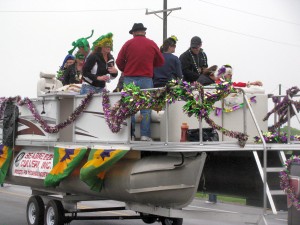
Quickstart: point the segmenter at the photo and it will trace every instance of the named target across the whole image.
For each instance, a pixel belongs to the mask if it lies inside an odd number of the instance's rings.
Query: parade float
[[[79,216],[79,213],[89,212],[93,210],[78,209],[77,203],[81,201],[94,200],[115,200],[125,202],[126,207],[118,207],[114,210],[129,209],[137,212],[138,216],[132,218],[140,218],[146,223],[153,223],[158,220],[163,224],[181,225],[185,216],[194,217],[201,216],[195,212],[187,212],[183,209],[190,204],[197,191],[204,191],[244,196],[253,199],[253,193],[261,193],[255,200],[262,201],[266,194],[275,214],[276,210],[266,179],[267,151],[270,155],[287,150],[299,150],[298,144],[292,143],[289,135],[286,139],[284,147],[277,142],[269,144],[263,133],[268,131],[267,117],[274,112],[281,116],[273,129],[290,119],[284,113],[289,108],[286,102],[277,102],[273,112],[268,113],[268,96],[260,89],[237,89],[232,87],[231,83],[226,82],[210,87],[204,87],[197,83],[193,86],[183,81],[172,81],[164,88],[148,90],[141,90],[134,85],[127,85],[121,93],[110,93],[106,90],[101,94],[78,95],[77,91],[68,91],[55,88],[38,91],[38,97],[34,99],[15,97],[1,97],[0,116],[2,120],[0,159],[0,182],[32,187],[32,195],[28,201],[26,214],[28,224],[60,225],[79,219],[104,219],[100,217]],[[145,108],[152,109],[151,126],[153,142],[139,141],[138,111]],[[131,141],[130,119],[133,114],[137,116],[136,141]],[[217,139],[204,138],[205,133],[217,131]],[[183,123],[189,126],[187,130],[181,129]],[[187,132],[195,131],[192,138]],[[297,110],[300,103],[294,101]],[[109,209],[93,209],[97,211],[104,211]],[[298,93],[296,92],[288,96],[292,97]]]

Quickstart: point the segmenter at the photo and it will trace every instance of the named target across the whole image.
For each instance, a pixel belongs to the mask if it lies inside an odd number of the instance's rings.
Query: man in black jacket
[[[207,57],[205,53],[201,47],[202,46],[202,42],[200,38],[201,37],[195,36],[191,39],[190,47],[189,49],[182,54],[181,54],[179,58],[181,62],[182,68],[183,78],[185,81],[192,82],[197,81],[201,83],[203,85],[207,85],[211,84],[215,82],[214,79],[213,72],[217,69],[215,65],[214,67],[208,68]]]

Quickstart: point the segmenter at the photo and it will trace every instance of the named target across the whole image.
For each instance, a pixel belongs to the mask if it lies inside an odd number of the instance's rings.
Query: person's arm
[[[96,74],[92,74],[91,72],[93,68],[96,64],[97,63],[96,58],[96,56],[92,54],[92,55],[89,56],[86,61],[83,67],[82,72],[83,77],[93,81],[97,81],[98,79],[97,80],[97,76]]]
[[[231,84],[235,87],[246,87],[247,85],[247,83],[243,82],[234,82]]]
[[[160,51],[157,45],[153,42],[154,47],[155,51],[155,55],[153,65],[154,67],[158,67],[163,66],[165,60],[162,53]]]
[[[262,82],[260,81],[255,81],[253,82],[247,82],[249,83],[241,82],[233,82],[233,86],[236,87],[249,87],[251,85],[258,86],[262,86]]]
[[[177,78],[182,79],[183,75],[182,77],[182,72],[181,63],[178,57],[177,56],[175,62],[176,76]]]
[[[116,60],[116,64],[119,70],[123,72],[125,68],[126,62],[125,53],[126,43],[121,49],[118,55]]]
[[[111,60],[113,60],[111,63],[113,65],[107,68],[107,69],[110,75],[114,78],[116,78],[118,74],[118,71],[116,67],[115,68],[115,64],[114,60],[113,56],[111,56]]]
[[[255,81],[253,82],[248,83],[251,85],[260,86],[262,86],[263,85],[261,81]]]
[[[78,83],[78,81],[76,79],[76,74],[77,76],[76,72],[76,68],[75,70],[76,64],[72,65],[69,67],[70,72],[69,70],[69,83],[67,84],[71,84]]]
[[[70,83],[69,81],[70,77],[70,67],[64,70],[62,78],[63,78],[62,81],[63,86],[64,86]]]

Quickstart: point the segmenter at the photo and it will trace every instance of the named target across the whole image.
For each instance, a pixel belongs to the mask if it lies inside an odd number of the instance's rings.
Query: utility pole
[[[153,14],[155,14],[155,15],[163,20],[163,42],[167,37],[167,18],[168,16],[172,11],[179,10],[182,8],[180,7],[175,8],[167,9],[167,0],[164,0],[163,5],[163,10],[149,12],[147,8],[146,11],[146,15]],[[162,17],[158,15],[157,14],[158,13],[163,13],[163,17]]]

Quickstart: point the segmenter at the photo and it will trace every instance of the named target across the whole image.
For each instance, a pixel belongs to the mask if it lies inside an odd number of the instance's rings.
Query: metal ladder
[[[282,190],[270,190],[268,183],[266,181],[266,193],[272,210],[273,214],[277,214],[277,211],[274,203],[273,196],[280,195],[285,195],[284,191]],[[264,182],[264,169],[259,159],[257,151],[253,151],[253,153],[258,169],[263,182]],[[278,173],[284,169],[284,167],[267,167],[266,170],[267,173],[274,172]],[[286,156],[284,152],[285,151],[280,151],[278,152],[281,163],[284,164],[286,160]]]

